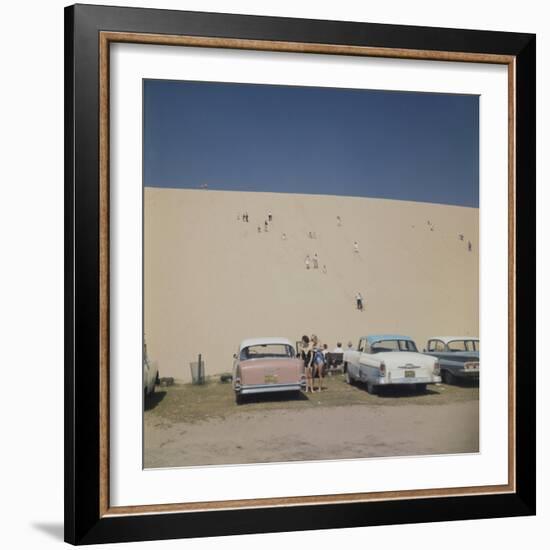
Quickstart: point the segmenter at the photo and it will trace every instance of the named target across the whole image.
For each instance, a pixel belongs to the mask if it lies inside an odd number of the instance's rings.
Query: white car
[[[344,352],[344,363],[346,383],[360,382],[365,384],[369,393],[376,393],[378,387],[392,385],[414,385],[419,391],[425,391],[428,384],[441,383],[439,362],[437,358],[425,354],[419,353],[413,340],[407,336],[392,334],[361,336],[357,349]]]
[[[156,361],[154,362],[149,361],[147,354],[145,349],[143,357],[143,389],[144,399],[146,399],[153,394],[155,390],[155,386],[157,382],[158,374],[158,366]]]

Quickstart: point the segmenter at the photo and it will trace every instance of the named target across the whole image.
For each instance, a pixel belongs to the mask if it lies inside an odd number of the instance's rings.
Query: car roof
[[[452,341],[457,341],[470,340],[479,341],[479,338],[474,336],[432,336],[427,339],[429,340],[438,340],[442,341],[446,344],[447,344]]]
[[[366,338],[370,346],[371,344],[384,340],[401,340],[414,341],[411,337],[403,335],[395,334],[378,334],[374,335],[363,336],[362,338]]]
[[[256,345],[273,344],[281,344],[288,345],[292,347],[294,346],[289,339],[282,337],[259,337],[257,338],[249,338],[242,341],[240,345],[240,350],[244,349],[244,348]]]

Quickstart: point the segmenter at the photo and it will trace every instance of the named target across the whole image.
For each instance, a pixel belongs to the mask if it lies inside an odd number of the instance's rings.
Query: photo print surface
[[[479,96],[472,95],[145,79],[143,83],[143,126],[144,468],[149,468],[471,453],[479,452]]]

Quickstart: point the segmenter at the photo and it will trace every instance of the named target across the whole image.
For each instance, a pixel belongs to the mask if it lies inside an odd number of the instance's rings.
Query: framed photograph
[[[82,5],[65,10],[65,439],[65,540],[83,544],[531,515],[535,512],[535,35],[526,34]]]

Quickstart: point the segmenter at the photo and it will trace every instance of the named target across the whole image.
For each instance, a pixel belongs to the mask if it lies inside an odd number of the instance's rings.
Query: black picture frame
[[[146,9],[77,5],[65,8],[65,541],[74,544],[83,544],[317,529],[531,515],[535,514],[535,407],[535,371],[516,378],[514,416],[516,440],[515,451],[515,491],[509,493],[311,505],[303,505],[113,516],[100,513],[100,330],[100,134],[99,43],[101,31],[206,37],[313,44],[326,44],[426,51],[459,52],[513,56],[515,67],[515,238],[516,248],[514,300],[516,355],[526,367],[535,364],[535,148],[535,80],[536,38],[530,34],[436,28]]]

